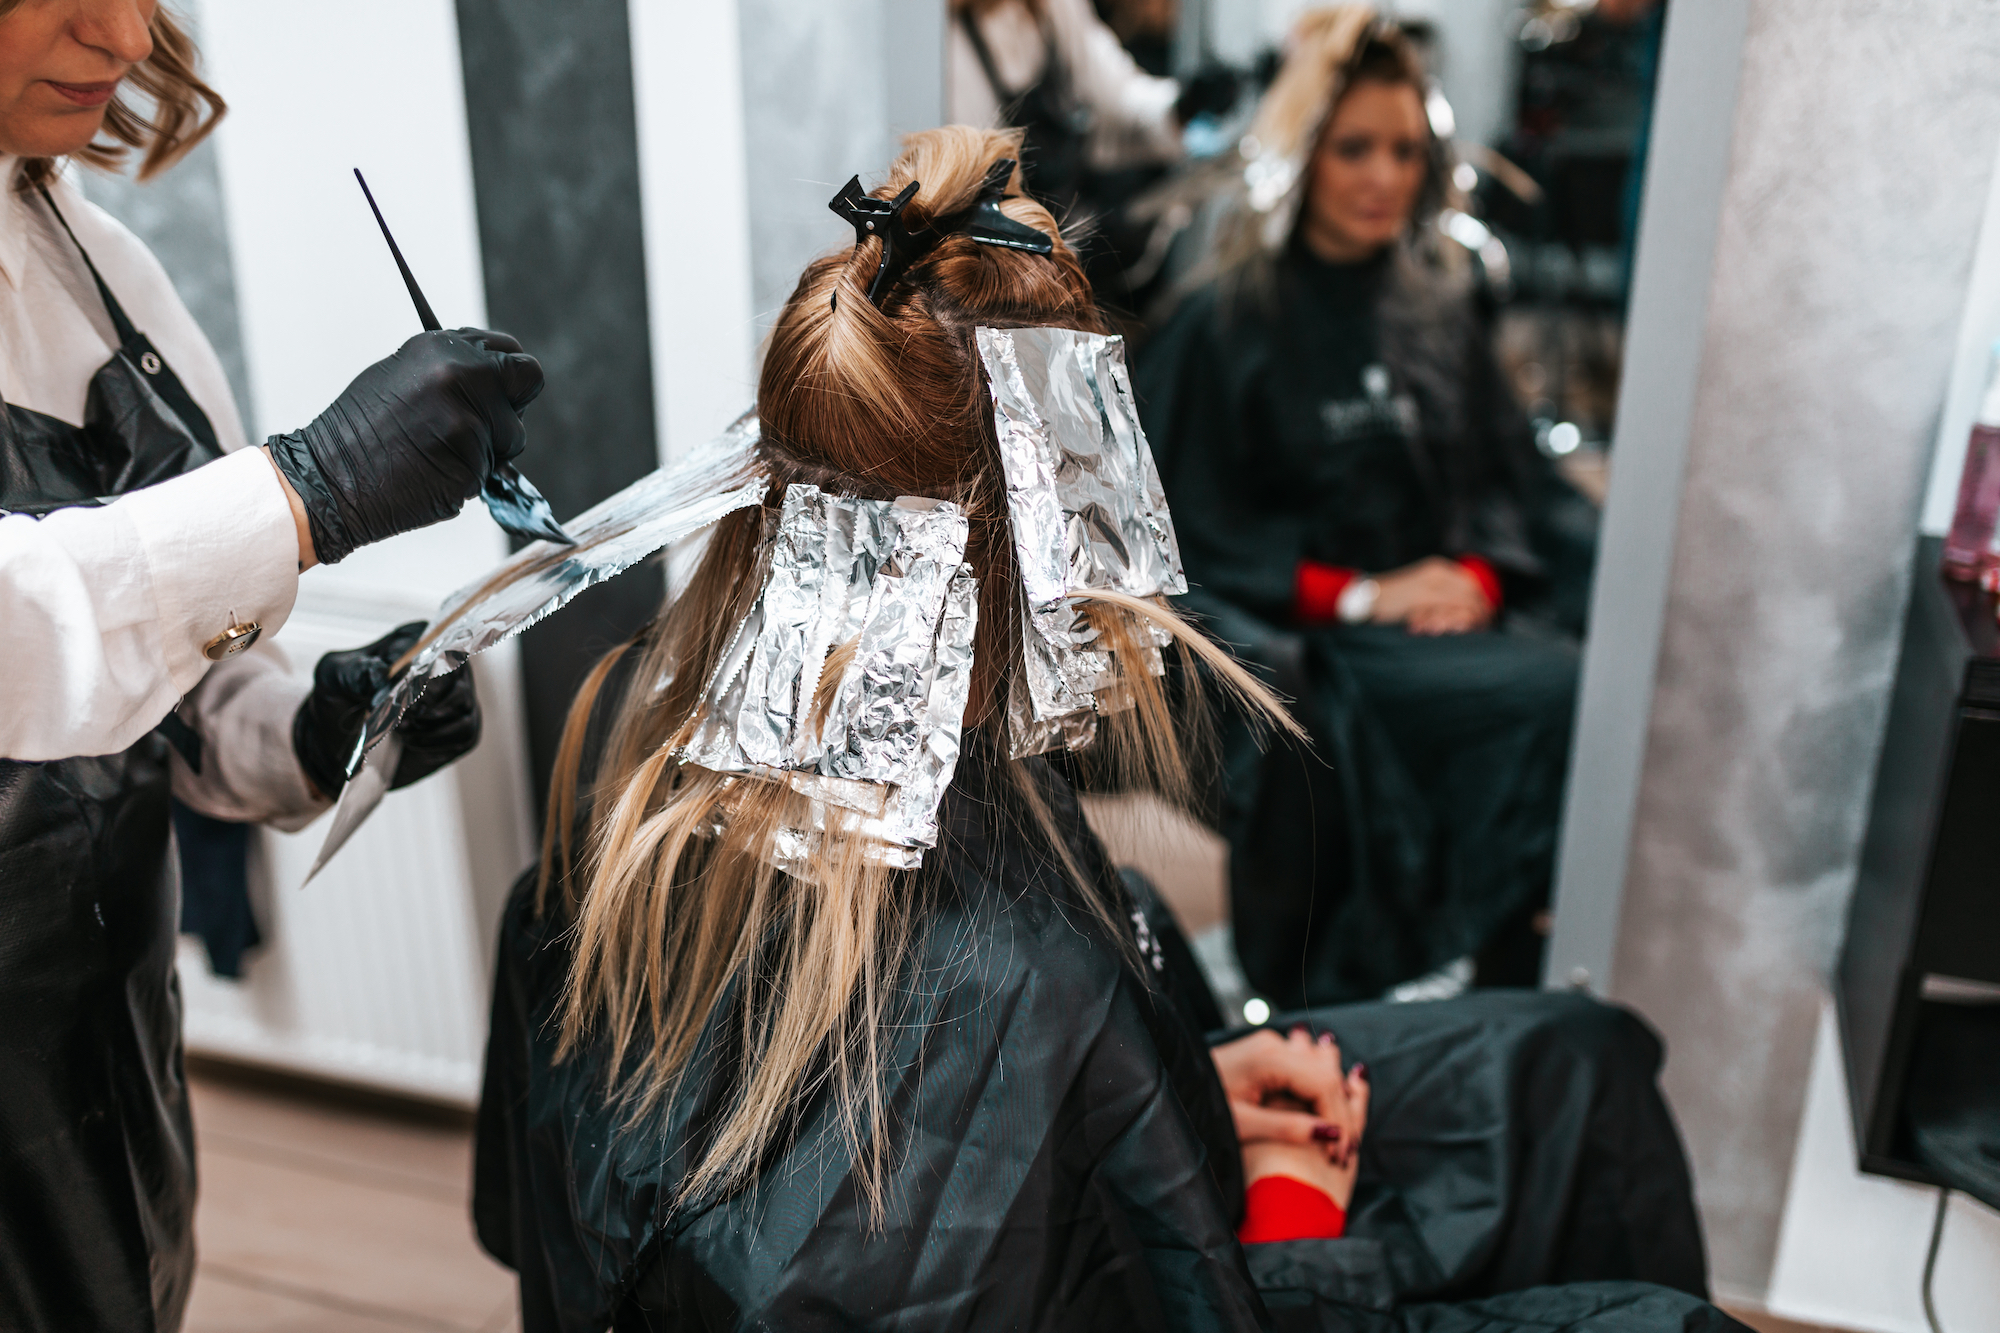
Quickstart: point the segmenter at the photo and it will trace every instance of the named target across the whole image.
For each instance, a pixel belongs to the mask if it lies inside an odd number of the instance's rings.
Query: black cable
[[[1931,1234],[1923,1273],[1921,1294],[1924,1312],[1931,1333],[1943,1333],[1935,1308],[1932,1289],[1935,1270],[1948,1203],[1951,1192],[1948,1187],[1940,1187],[1937,1209]]]

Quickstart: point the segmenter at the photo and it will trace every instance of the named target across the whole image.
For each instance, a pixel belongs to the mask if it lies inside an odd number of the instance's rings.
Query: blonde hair
[[[1377,80],[1408,85],[1423,99],[1428,88],[1421,58],[1402,31],[1372,8],[1358,5],[1341,5],[1306,11],[1296,20],[1287,40],[1284,61],[1260,103],[1248,133],[1262,154],[1290,164],[1295,174],[1288,196],[1278,203],[1269,222],[1251,210],[1240,208],[1219,236],[1218,257],[1222,270],[1240,269],[1268,256],[1297,230],[1309,193],[1311,160],[1341,100],[1356,83]],[[1418,228],[1439,210],[1449,181],[1440,146],[1433,137],[1427,179],[1411,221]]]
[[[591,1047],[603,1056],[607,1090],[635,1119],[674,1094],[708,1022],[733,1024],[737,1093],[680,1188],[684,1200],[743,1188],[809,1098],[830,1093],[873,1215],[880,1216],[887,1156],[881,1041],[906,951],[922,922],[916,874],[880,866],[859,838],[829,829],[805,878],[776,871],[767,856],[775,831],[802,819],[801,800],[781,784],[710,772],[681,761],[704,687],[730,635],[755,598],[766,511],[749,509],[722,521],[688,586],[628,652],[637,655],[588,786],[579,777],[592,715],[618,654],[601,662],[572,706],[551,788],[541,887],[543,910],[567,916],[575,949],[560,1009],[559,1059]],[[764,461],[774,480],[769,505],[794,481],[863,496],[927,495],[955,500],[969,517],[968,557],[981,586],[972,717],[1005,753],[1005,697],[1021,661],[1018,581],[991,411],[973,338],[977,325],[1103,327],[1079,263],[1043,206],[1016,192],[1002,202],[1005,213],[1056,238],[1048,257],[947,237],[874,306],[864,294],[880,253],[875,240],[810,263],[772,330],[758,390]],[[1291,725],[1269,693],[1161,602],[1093,593],[1080,606],[1118,666],[1112,697],[1131,706],[1103,717],[1093,760],[1137,783],[1184,796],[1188,763],[1161,682],[1148,672],[1149,626],[1158,626],[1256,708]],[[913,228],[971,205],[992,162],[1019,154],[1020,133],[949,127],[909,136],[875,197],[923,182],[906,215]],[[1042,842],[1112,938],[1132,946],[1101,889],[1076,862],[1029,769],[1003,763],[1016,829]]]
[[[1312,155],[1343,96],[1358,82],[1377,80],[1406,84],[1425,97],[1429,86],[1421,58],[1404,32],[1371,6],[1345,4],[1307,10],[1295,20],[1284,46],[1284,59],[1236,153],[1222,154],[1169,180],[1132,204],[1134,218],[1159,219],[1215,204],[1219,207],[1212,241],[1153,314],[1163,317],[1182,296],[1221,278],[1231,299],[1243,294],[1269,298],[1274,262],[1296,234],[1309,193]],[[1412,215],[1410,236],[1427,264],[1451,263],[1450,253],[1429,245],[1426,225],[1453,196],[1445,144],[1431,137],[1427,178]]]
[[[128,73],[116,98],[107,107],[101,130],[107,139],[95,140],[72,155],[79,161],[108,171],[120,168],[132,149],[142,152],[136,175],[141,182],[152,179],[181,159],[212,131],[227,111],[226,102],[199,76],[199,50],[175,17],[164,5],[157,8],[148,28],[153,52]],[[46,184],[57,174],[54,158],[29,158],[23,164],[18,179],[24,189]],[[136,89],[151,105],[149,110],[138,109],[129,99],[128,89]],[[0,0],[0,19],[16,9],[23,0]]]

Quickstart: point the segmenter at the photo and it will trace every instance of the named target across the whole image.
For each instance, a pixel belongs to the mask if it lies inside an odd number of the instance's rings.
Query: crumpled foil
[[[384,739],[431,678],[459,669],[469,657],[506,640],[559,609],[578,594],[735,511],[761,503],[768,482],[755,453],[760,433],[755,413],[746,413],[713,441],[641,479],[578,516],[567,527],[575,545],[539,541],[521,549],[481,581],[447,597],[431,624],[445,627],[418,652],[409,666],[375,702],[347,770],[354,775],[366,755]],[[348,781],[314,873],[363,822],[383,793],[382,785]]]
[[[1094,738],[1096,714],[1131,706],[1130,697],[1116,690],[1113,664],[1070,594],[1103,589],[1141,597],[1183,594],[1186,583],[1163,487],[1136,413],[1120,337],[1048,327],[977,330],[977,342],[989,381],[1024,597],[1024,676],[1014,684],[1008,701],[1011,751],[1015,758],[1063,746],[1079,748]],[[1168,638],[1154,629],[1146,666],[1155,676],[1164,670],[1158,651]]]
[[[466,659],[511,637],[550,615],[587,588],[608,580],[656,552],[735,511],[760,503],[767,484],[756,454],[760,426],[754,413],[746,413],[714,441],[641,479],[583,513],[568,525],[574,546],[537,542],[521,549],[482,580],[447,597],[432,623],[446,626],[415,657],[390,690],[376,702],[349,769],[394,725],[430,678],[456,670]]]
[[[936,811],[956,765],[971,682],[978,582],[963,559],[968,529],[963,511],[949,502],[912,497],[881,501],[826,494],[811,484],[788,486],[757,600],[718,662],[681,758],[711,770],[784,782],[808,802],[801,826],[782,829],[768,856],[788,873],[807,874],[818,839],[833,827],[858,835],[870,843],[869,855],[887,865],[913,869],[937,839]]]

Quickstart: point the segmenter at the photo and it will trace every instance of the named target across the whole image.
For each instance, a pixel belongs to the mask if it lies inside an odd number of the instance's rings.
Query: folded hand
[[[1494,610],[1478,580],[1457,561],[1432,556],[1395,571],[1374,576],[1380,590],[1370,619],[1379,624],[1403,624],[1411,634],[1426,635],[1465,633],[1484,628],[1493,620]]]

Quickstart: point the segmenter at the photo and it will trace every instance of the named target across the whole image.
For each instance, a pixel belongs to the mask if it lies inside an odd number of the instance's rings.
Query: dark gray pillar
[[[528,412],[529,444],[522,468],[544,491],[560,518],[568,518],[655,468],[656,454],[629,30],[625,0],[458,0],[457,9],[489,322],[519,338],[544,366],[548,388]],[[540,809],[567,707],[583,675],[603,652],[632,633],[656,611],[664,591],[657,565],[649,563],[589,592],[523,636],[523,665],[531,765]]]

